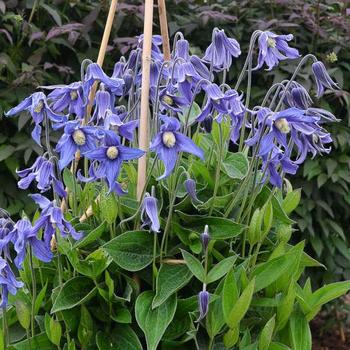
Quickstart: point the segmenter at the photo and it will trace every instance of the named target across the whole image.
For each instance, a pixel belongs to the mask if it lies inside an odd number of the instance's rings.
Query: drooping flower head
[[[179,152],[185,152],[193,154],[203,159],[204,155],[202,150],[197,146],[196,146],[192,140],[178,131],[180,128],[180,122],[175,118],[160,115],[159,117],[163,123],[161,126],[160,131],[153,140],[150,146],[150,150],[155,152],[159,158],[164,164],[165,168],[164,174],[158,178],[158,180],[162,179],[170,175],[174,168],[175,167]]]
[[[141,214],[142,223],[142,227],[147,227],[155,233],[158,233],[160,229],[159,217],[158,210],[157,200],[154,195],[150,195],[149,193],[146,193],[144,198],[143,200]]]
[[[206,50],[203,60],[208,63],[212,64],[213,70],[216,71],[228,70],[232,63],[232,57],[237,57],[241,54],[240,45],[236,40],[232,38],[228,38],[223,30],[218,30],[216,27],[213,31],[213,41]]]
[[[64,132],[57,144],[56,149],[57,152],[60,153],[59,167],[61,170],[71,162],[74,158],[75,152],[79,150],[82,154],[95,148],[96,132],[96,128],[87,126],[81,127],[79,121],[69,121],[64,128]]]
[[[186,191],[190,197],[193,203],[198,204],[202,203],[202,201],[198,199],[196,189],[196,183],[193,179],[189,178],[185,180],[184,185]]]
[[[274,67],[278,65],[279,61],[287,59],[294,59],[300,57],[298,50],[289,46],[288,42],[292,40],[293,36],[292,34],[284,35],[278,35],[269,31],[265,31],[260,34],[258,41],[259,52],[258,57],[258,63],[255,69],[259,69],[265,64],[269,67],[268,70],[270,70]]]
[[[209,229],[208,225],[205,225],[204,231],[200,236],[201,241],[204,253],[207,250],[208,246],[210,240]]]
[[[338,85],[334,82],[327,71],[327,70],[323,63],[319,61],[312,63],[312,69],[316,83],[317,87],[317,98],[321,97],[324,93],[325,88],[332,89],[330,90],[338,89]]]
[[[142,150],[121,145],[119,136],[112,131],[105,130],[104,133],[103,145],[84,154],[89,159],[98,161],[98,165],[94,172],[97,178],[106,178],[109,187],[109,191],[114,191],[118,194],[122,194],[120,187],[116,182],[123,162],[139,158],[145,153]]]
[[[26,98],[19,104],[15,107],[9,110],[5,115],[8,116],[12,116],[21,112],[25,110],[28,111],[31,115],[35,124],[35,126],[31,134],[35,142],[39,145],[41,145],[40,139],[41,137],[42,128],[41,124],[45,117],[45,113],[49,119],[55,123],[62,123],[66,121],[67,117],[63,115],[53,112],[49,106],[45,94],[41,92],[37,92]]]
[[[202,320],[207,315],[209,308],[209,300],[210,296],[208,292],[205,289],[198,294],[198,298],[199,310],[200,313],[198,321]]]
[[[294,107],[305,110],[311,106],[313,102],[309,94],[305,88],[300,84],[298,82],[292,81],[288,90],[288,91],[284,92],[284,91],[280,93],[280,97],[284,96],[283,103],[288,107]]]

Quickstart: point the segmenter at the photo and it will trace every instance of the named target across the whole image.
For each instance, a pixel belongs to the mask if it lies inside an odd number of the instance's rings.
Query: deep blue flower
[[[321,97],[324,93],[325,88],[332,89],[330,90],[338,89],[338,85],[334,82],[327,71],[327,70],[323,63],[319,61],[312,63],[312,69],[316,83],[317,87],[317,98]]]
[[[18,183],[18,187],[21,189],[27,189],[34,180],[37,182],[37,188],[42,192],[49,190],[53,186],[54,191],[58,193],[60,197],[65,197],[66,195],[62,182],[58,180],[55,174],[55,164],[51,160],[47,160],[44,156],[39,156],[31,167],[16,172],[21,179]]]
[[[209,234],[209,229],[208,225],[205,225],[204,231],[200,236],[201,244],[202,242],[203,251],[206,251],[211,238]]]
[[[202,320],[207,315],[209,308],[209,300],[210,296],[208,292],[205,290],[204,290],[199,293],[198,297],[199,311],[200,313],[198,321]]]
[[[48,96],[51,102],[51,107],[53,111],[58,112],[62,112],[67,111],[71,115],[76,115],[80,119],[84,118],[85,113],[86,109],[86,103],[84,102],[84,98],[83,87],[81,82],[74,82],[68,85],[46,86],[43,88],[48,89],[54,89]]]
[[[95,148],[96,133],[96,129],[92,127],[85,126],[85,127],[80,126],[80,121],[71,121],[66,124],[64,129],[64,133],[61,137],[57,144],[56,149],[57,152],[60,153],[59,167],[61,170],[71,162],[74,158],[75,152],[79,150],[82,154]]]
[[[142,223],[142,227],[147,227],[155,233],[158,233],[160,229],[159,217],[158,210],[157,199],[153,196],[152,196],[147,193],[146,193],[142,203],[141,217]]]
[[[260,34],[258,41],[259,51],[258,59],[258,63],[255,69],[259,69],[266,63],[270,70],[274,67],[278,65],[279,61],[287,59],[292,59],[300,57],[298,50],[294,48],[289,47],[287,42],[293,40],[293,34],[283,35],[278,35],[269,31],[265,31]]]
[[[134,137],[135,130],[138,126],[139,125],[139,121],[138,120],[134,120],[127,122],[124,123],[123,120],[127,114],[126,112],[120,114],[116,113],[109,112],[106,117],[104,121],[104,128],[107,130],[111,129],[111,130],[116,132],[117,133],[122,137],[130,141],[133,141]]]
[[[64,218],[62,211],[56,204],[56,202],[48,200],[47,198],[39,194],[32,194],[31,197],[41,209],[41,213],[39,218],[35,222],[32,230],[35,235],[43,228],[43,239],[46,246],[50,246],[51,240],[55,233],[57,228],[63,237],[66,237],[69,233],[75,240],[79,240],[82,236],[82,232],[77,232],[71,224],[71,223]]]
[[[14,223],[8,215],[3,209],[0,209],[0,214],[5,217],[0,217],[0,254],[5,257],[9,260],[11,260],[10,249],[9,244],[12,240],[13,235],[11,233],[13,229]]]
[[[228,70],[232,63],[232,57],[237,57],[241,54],[240,45],[236,40],[232,38],[228,38],[223,30],[213,29],[213,41],[206,50],[202,61],[212,64],[213,70],[216,71]]]
[[[294,107],[305,110],[311,106],[313,102],[306,89],[300,84],[294,81],[290,84],[289,90],[284,93],[283,90],[280,94],[280,96],[284,96],[284,101],[283,99],[284,104],[288,107]]]
[[[202,203],[203,202],[199,200],[197,196],[196,189],[196,183],[193,179],[189,178],[185,180],[184,185],[185,188],[192,201],[196,204]]]
[[[198,56],[194,55],[193,54],[190,58],[190,62],[193,66],[198,74],[204,79],[209,79],[207,80],[211,81],[213,76],[210,72],[208,68]]]
[[[114,106],[114,99],[109,92],[105,90],[104,83],[100,84],[100,89],[96,92],[95,99],[95,104],[94,113],[92,119],[93,120],[98,124],[102,121],[103,122],[106,117],[107,113],[109,113],[113,110]]]
[[[186,98],[179,96],[175,94],[174,87],[169,87],[168,85],[168,87],[161,89],[159,93],[160,110],[162,111],[166,110],[166,111],[170,109],[175,112],[180,112],[184,109],[182,108],[186,106],[190,103],[189,102]],[[154,101],[155,101],[154,89],[152,89],[151,92],[151,96]]]
[[[55,123],[61,123],[66,121],[67,117],[63,115],[58,114],[52,111],[48,104],[45,94],[41,92],[37,92],[26,98],[19,104],[15,107],[9,110],[5,115],[8,116],[12,116],[24,110],[28,111],[31,115],[35,124],[35,126],[31,134],[35,142],[39,145],[41,145],[40,141],[42,128],[41,124],[46,114],[49,119]]]
[[[160,47],[162,44],[162,39],[161,35],[153,35],[152,38],[151,53],[151,57],[154,61],[163,62],[163,54],[160,48]],[[138,38],[138,48],[143,48],[143,34],[142,34],[136,38]]]
[[[23,287],[24,285],[22,282],[17,280],[14,274],[6,260],[0,257],[0,275],[1,297],[1,302],[0,307],[3,308],[7,306],[8,300],[8,293],[11,293],[12,295],[16,295],[18,289]]]
[[[26,255],[26,250],[28,244],[31,247],[34,255],[40,260],[44,262],[49,262],[53,259],[53,255],[50,249],[50,245],[43,241],[37,239],[36,235],[30,222],[28,219],[21,219],[15,224],[13,229],[11,233],[13,235],[12,239],[14,244],[14,248],[17,254],[16,258],[14,260],[15,264],[17,268],[21,268]]]
[[[203,152],[199,147],[195,145],[191,139],[178,132],[180,128],[180,122],[174,118],[161,115],[160,118],[163,123],[161,126],[160,131],[155,137],[152,142],[150,146],[150,151],[155,151],[160,160],[164,163],[165,171],[163,175],[158,178],[158,180],[162,179],[170,175],[174,168],[175,167],[179,151],[180,152],[186,152],[191,153],[197,156],[203,160],[204,155]]]
[[[109,191],[115,191],[120,194],[120,186],[116,183],[121,167],[123,161],[126,161],[139,158],[144,154],[144,151],[134,148],[132,148],[121,145],[119,136],[112,131],[105,131],[104,141],[103,145],[84,154],[89,159],[98,161],[98,166],[94,173],[97,178],[106,178],[109,187]]]

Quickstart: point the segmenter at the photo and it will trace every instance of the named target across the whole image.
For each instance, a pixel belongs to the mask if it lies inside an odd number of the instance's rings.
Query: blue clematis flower
[[[71,115],[75,115],[78,119],[83,119],[86,111],[86,104],[84,100],[84,96],[82,82],[74,82],[68,85],[45,86],[44,89],[54,89],[48,96],[48,100],[52,101],[50,105],[53,111],[57,112],[61,112],[66,111]]]
[[[170,175],[174,168],[176,163],[179,152],[186,152],[191,153],[197,156],[203,160],[204,155],[203,152],[199,147],[195,145],[191,139],[178,132],[180,128],[180,123],[177,119],[160,115],[159,119],[161,119],[163,123],[161,126],[160,131],[155,137],[152,141],[150,146],[150,150],[155,151],[160,160],[164,163],[165,171],[163,175],[158,178],[158,180],[162,179]]]
[[[286,93],[282,92],[280,94],[281,97],[284,93],[284,97],[285,96],[283,100],[284,104],[288,107],[294,107],[306,110],[307,109],[311,106],[313,102],[309,94],[305,88],[300,84],[294,81],[290,84],[290,87]]]
[[[339,89],[338,85],[334,82],[327,71],[327,70],[323,63],[319,61],[312,63],[312,69],[316,83],[317,89],[317,98],[321,97],[324,93],[325,88],[332,89],[330,90]]]
[[[84,127],[80,126],[80,121],[71,121],[66,124],[64,129],[64,133],[61,137],[57,144],[56,149],[57,152],[60,153],[59,168],[61,170],[71,162],[74,158],[75,152],[79,150],[82,154],[95,148],[96,132],[96,128],[86,126]]]
[[[265,31],[260,34],[258,41],[259,50],[258,59],[258,63],[255,69],[261,68],[265,62],[268,67],[268,71],[269,70],[278,65],[279,61],[287,59],[294,59],[300,57],[298,50],[294,48],[289,47],[287,42],[293,40],[293,34],[283,35],[278,35],[269,31]]]
[[[189,178],[185,180],[184,185],[186,191],[190,197],[193,202],[193,203],[198,204],[202,203],[202,201],[198,199],[196,189],[196,183],[193,179]]]
[[[37,144],[41,146],[41,142],[40,141],[42,129],[41,124],[46,114],[51,121],[55,123],[61,123],[66,121],[67,117],[63,115],[53,112],[49,106],[46,97],[44,93],[40,92],[37,92],[26,98],[19,104],[15,107],[9,110],[5,115],[8,116],[12,116],[21,112],[25,110],[29,112],[31,115],[35,124],[35,126],[31,134],[33,139]]]
[[[12,295],[16,295],[18,289],[23,287],[24,286],[23,282],[17,280],[14,274],[6,260],[0,257],[0,276],[1,298],[0,308],[4,308],[7,306],[8,302],[8,293],[11,293]]]
[[[160,229],[159,217],[158,210],[157,199],[153,196],[149,195],[149,193],[146,193],[142,203],[141,217],[142,223],[142,227],[147,227],[152,231],[155,233],[158,233]]]
[[[39,194],[32,194],[31,197],[35,202],[41,209],[41,213],[39,217],[34,224],[32,232],[36,235],[43,228],[43,239],[46,246],[50,246],[51,240],[57,229],[64,238],[69,234],[76,240],[80,240],[82,236],[82,232],[77,232],[71,224],[71,223],[64,218],[61,208],[57,206],[55,201],[50,201],[45,197]]]
[[[17,254],[16,259],[15,257],[14,262],[17,268],[21,268],[26,255],[26,250],[28,244],[31,247],[34,255],[40,260],[44,262],[49,262],[53,259],[53,255],[50,249],[50,245],[45,242],[38,239],[37,238],[32,226],[28,219],[21,219],[15,224],[13,229],[11,233],[13,235],[12,239],[14,244],[14,248]]]
[[[198,322],[203,319],[207,315],[209,308],[209,300],[210,296],[208,292],[205,289],[198,294],[199,314],[200,312],[199,319],[196,321]]]
[[[11,242],[12,238],[13,235],[11,233],[13,229],[14,223],[8,215],[3,209],[0,209],[0,214],[5,216],[4,217],[0,217],[0,254],[5,257],[9,260],[11,260],[10,250],[9,243]]]
[[[120,113],[116,113],[108,112],[106,117],[104,121],[104,129],[108,130],[110,129],[126,139],[133,142],[135,131],[139,124],[139,120],[134,120],[127,122],[124,123],[123,120],[125,118],[127,114],[126,112]]]
[[[163,62],[164,58],[163,59],[163,54],[160,48],[160,47],[162,44],[162,39],[161,35],[153,35],[152,38],[151,53],[151,57],[154,61]],[[141,35],[137,37],[138,41],[138,43],[137,47],[141,49],[143,48],[143,34],[141,34]]]
[[[98,178],[106,178],[109,187],[109,191],[114,191],[118,194],[121,194],[120,186],[116,183],[122,163],[129,160],[140,158],[145,152],[136,148],[132,148],[121,145],[119,136],[112,131],[104,131],[104,140],[103,145],[84,154],[88,159],[95,160],[99,162],[97,169],[94,170],[94,175]]]
[[[236,40],[232,38],[228,38],[223,30],[218,30],[216,27],[213,31],[213,41],[206,50],[203,59],[206,62],[212,64],[213,70],[219,72],[223,70],[228,70],[232,63],[232,57],[237,57],[241,54],[240,45]]]
[[[167,110],[171,110],[175,112],[181,112],[185,106],[189,105],[189,101],[185,98],[177,95],[174,90],[175,90],[173,86],[168,86],[168,87],[161,89],[159,93],[160,110],[162,111]],[[151,97],[155,102],[155,91],[153,88],[151,91]]]
[[[21,189],[27,189],[34,180],[37,182],[37,188],[42,192],[48,191],[53,186],[54,191],[58,193],[60,197],[65,197],[66,195],[62,182],[58,180],[55,174],[55,165],[51,160],[47,160],[44,156],[39,156],[31,167],[19,171],[16,170],[17,175],[22,179],[18,183],[18,187]]]
[[[205,253],[207,249],[211,238],[209,233],[209,229],[208,225],[205,225],[204,231],[200,236],[201,243],[202,243],[203,250]]]

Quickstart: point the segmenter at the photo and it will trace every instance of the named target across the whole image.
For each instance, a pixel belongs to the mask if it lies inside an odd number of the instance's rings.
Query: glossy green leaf
[[[311,350],[312,346],[312,338],[310,329],[309,324],[305,316],[300,312],[295,312],[290,319],[289,324],[290,325],[289,330],[291,345],[293,350]]]
[[[51,318],[46,312],[45,317],[45,330],[47,335],[49,339],[54,345],[59,346],[62,333],[62,328],[59,322],[54,320],[55,319]]]
[[[170,296],[179,290],[183,287],[189,282],[192,277],[192,273],[186,265],[171,265],[163,264],[160,268],[157,275],[156,286],[156,294],[153,300],[152,304],[152,308],[157,307],[167,300]]]
[[[146,231],[130,231],[124,233],[108,242],[103,247],[103,248],[119,266],[128,271],[138,271],[149,265],[153,259],[153,235]]]
[[[288,214],[289,214],[294,211],[297,207],[300,201],[301,197],[301,189],[299,189],[292,191],[287,193],[287,194],[282,203],[282,207],[284,211]]]
[[[208,272],[206,280],[206,283],[209,284],[219,279],[225,275],[233,266],[237,258],[237,256],[232,256],[222,260],[218,263]]]
[[[260,336],[258,344],[258,349],[261,350],[268,350],[270,346],[274,330],[275,326],[275,314],[265,325],[262,330]]]
[[[239,152],[235,153],[228,153],[227,157],[225,159],[222,164],[222,167],[224,171],[230,178],[243,180],[242,179],[247,175],[249,164],[247,158],[243,153]]]
[[[205,277],[205,272],[203,267],[200,261],[191,254],[184,250],[181,250],[182,254],[183,257],[186,262],[186,264],[188,268],[196,278],[202,282],[204,281]]]
[[[137,323],[144,333],[146,338],[147,348],[149,350],[156,350],[159,343],[163,335],[175,314],[177,303],[177,299],[175,295],[170,296],[163,304],[152,310],[152,301],[154,297],[154,293],[151,291],[146,291],[139,295],[136,301],[135,308],[135,312]]]
[[[106,223],[104,222],[96,228],[91,231],[80,240],[76,242],[73,246],[75,249],[84,247],[88,245],[89,244],[96,242],[97,238],[98,240],[104,232],[106,228]]]
[[[57,347],[53,344],[51,343],[46,334],[47,333],[41,333],[32,337],[28,340],[24,340],[12,345],[11,344],[11,349],[18,350],[28,350],[32,349],[49,350],[57,350]]]
[[[239,292],[236,280],[234,275],[233,270],[232,270],[227,273],[224,283],[222,295],[222,306],[224,319],[227,324],[229,317],[229,316],[232,309],[234,305],[237,301],[239,297]]]

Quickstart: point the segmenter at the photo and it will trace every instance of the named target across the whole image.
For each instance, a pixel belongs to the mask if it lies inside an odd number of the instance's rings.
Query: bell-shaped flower
[[[288,42],[292,40],[293,36],[292,34],[284,35],[278,35],[272,32],[268,31],[264,31],[259,35],[258,42],[259,51],[258,58],[258,63],[255,69],[259,69],[265,64],[269,67],[268,70],[270,70],[274,67],[278,65],[279,61],[289,59],[294,59],[300,57],[298,50],[289,46]]]
[[[127,113],[125,112],[120,114],[114,113],[113,113],[109,111],[106,116],[104,120],[104,129],[109,130],[109,129],[116,132],[117,133],[122,137],[130,141],[133,141],[134,137],[135,131],[139,124],[139,120],[134,120],[127,122],[124,123],[123,120]]]
[[[198,204],[202,203],[203,202],[199,200],[197,196],[196,187],[196,183],[193,179],[189,178],[185,180],[184,185],[186,191],[190,197],[193,203]]]
[[[155,152],[159,158],[164,164],[165,168],[164,174],[158,178],[158,180],[162,179],[170,175],[174,168],[175,167],[179,152],[185,152],[193,154],[203,159],[204,155],[203,151],[197,146],[196,146],[192,140],[178,131],[180,128],[180,122],[175,118],[160,115],[159,117],[163,123],[161,126],[160,131],[153,139],[150,146],[150,150]]]
[[[32,250],[34,255],[40,260],[44,262],[49,262],[52,260],[53,256],[48,243],[38,239],[29,220],[27,219],[21,219],[15,224],[13,229],[11,233],[13,235],[12,239],[14,244],[14,248],[17,254],[16,259],[15,257],[14,262],[17,268],[21,268],[26,255],[26,250],[29,245]]]
[[[220,71],[229,69],[232,63],[232,57],[237,57],[241,54],[240,45],[236,40],[232,38],[228,38],[223,30],[218,30],[216,27],[213,31],[213,41],[206,50],[204,55],[203,60],[204,61],[211,64],[214,71]]]
[[[11,233],[13,229],[14,223],[4,210],[3,214],[3,209],[0,209],[0,214],[5,216],[4,217],[0,217],[0,254],[5,257],[7,258],[5,259],[11,260],[10,250],[11,251],[9,244],[12,240],[13,235]]]
[[[282,91],[280,94],[281,97],[284,96],[283,103],[288,107],[294,107],[305,110],[311,106],[313,102],[309,94],[305,88],[300,84],[294,81],[290,84],[290,88],[285,92]]]
[[[202,290],[198,295],[199,314],[199,318],[197,321],[197,322],[203,319],[207,314],[209,310],[209,300],[210,296],[208,292],[206,290]]]
[[[66,121],[67,117],[63,115],[53,112],[49,106],[45,94],[41,92],[37,92],[26,98],[19,104],[15,107],[9,110],[5,115],[8,116],[12,116],[21,112],[25,110],[29,112],[33,119],[35,126],[31,134],[33,139],[37,144],[41,146],[40,138],[41,138],[42,127],[41,124],[45,117],[45,113],[49,119],[55,123],[61,123]]]
[[[160,226],[158,210],[157,199],[153,196],[149,195],[149,193],[146,193],[142,203],[141,216],[142,223],[142,227],[147,227],[152,231],[155,233],[158,233],[160,229]]]
[[[75,153],[79,150],[82,154],[95,148],[96,132],[96,128],[87,126],[84,127],[80,126],[80,121],[71,121],[66,124],[64,129],[64,133],[59,140],[56,147],[56,151],[60,154],[59,165],[60,171],[71,162],[74,158]]]
[[[144,151],[134,148],[128,147],[121,145],[119,136],[112,131],[105,130],[104,133],[104,140],[103,145],[84,154],[84,156],[91,160],[95,160],[99,162],[97,169],[95,170],[95,174],[98,178],[102,177],[106,179],[109,187],[109,191],[114,191],[118,193],[120,192],[116,182],[123,162],[139,158],[144,154]]]
[[[16,295],[18,289],[23,287],[24,286],[23,282],[17,280],[14,274],[6,260],[0,257],[0,276],[1,298],[0,308],[4,308],[7,306],[8,302],[8,293],[13,294],[11,295]]]
[[[324,90],[327,88],[332,90],[337,89],[339,88],[337,84],[332,79],[327,71],[327,70],[323,63],[319,61],[312,63],[312,69],[316,83],[317,89],[317,96],[318,98],[322,96],[324,94]]]

